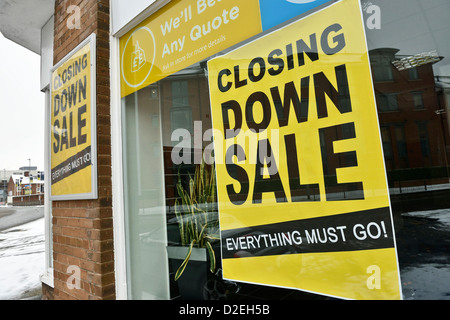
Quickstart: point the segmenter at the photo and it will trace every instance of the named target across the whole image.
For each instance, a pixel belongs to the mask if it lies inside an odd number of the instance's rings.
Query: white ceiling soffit
[[[130,1],[116,0],[112,0],[111,3],[112,11],[111,9],[112,17],[112,33],[114,34],[125,26],[129,22],[157,0],[136,0]]]
[[[41,39],[41,29],[54,13],[54,0],[0,0],[0,30],[4,37],[40,55]]]
[[[113,35],[120,37],[134,27],[139,23],[162,8],[173,0],[134,0],[130,1],[124,0],[111,0],[111,23],[112,27],[111,30]]]

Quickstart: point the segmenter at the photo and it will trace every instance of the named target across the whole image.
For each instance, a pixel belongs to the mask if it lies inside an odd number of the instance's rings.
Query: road
[[[17,208],[0,208],[0,300],[9,300],[38,298],[42,291],[40,277],[44,270],[45,266],[45,247],[44,224],[44,207],[19,207]]]

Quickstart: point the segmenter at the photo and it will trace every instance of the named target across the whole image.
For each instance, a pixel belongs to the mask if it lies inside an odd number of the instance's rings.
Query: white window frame
[[[121,100],[120,97],[120,76],[119,39],[111,34],[110,39],[110,61],[111,65],[110,72],[111,129],[112,175],[113,210],[114,249],[115,253],[114,262],[115,262],[116,296],[117,300],[128,300],[127,279],[126,256],[125,214],[124,206],[123,171],[122,146]]]
[[[45,93],[44,136],[44,209],[45,259],[45,263],[43,272],[40,276],[41,282],[53,288],[54,288],[53,255],[52,207],[52,203],[49,199],[50,171],[50,166],[49,147],[51,142],[49,129],[50,127],[51,102],[50,85],[50,70],[53,65],[53,51],[54,37],[53,33],[54,27],[54,16],[53,14],[41,29],[41,66],[40,87],[41,91]],[[40,190],[42,195],[42,185],[38,185]]]
[[[53,243],[52,239],[53,235],[52,228],[52,203],[49,198],[48,193],[44,193],[44,214],[45,236],[45,265],[43,274],[40,277],[40,281],[53,288],[54,286],[53,259]],[[50,181],[48,172],[50,171],[49,147],[50,143],[50,136],[48,128],[50,127],[50,110],[51,106],[50,101],[50,88],[48,87],[44,89],[45,95],[45,113],[44,154],[44,185],[49,185]]]

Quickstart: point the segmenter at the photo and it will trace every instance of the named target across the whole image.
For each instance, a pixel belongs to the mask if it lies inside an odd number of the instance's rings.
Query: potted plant
[[[183,186],[182,180],[179,173],[176,187],[180,200],[175,202],[175,213],[178,225],[181,241],[181,247],[168,247],[170,258],[180,259],[178,264],[175,268],[176,270],[174,278],[178,283],[181,294],[184,288],[191,291],[183,297],[192,298],[201,298],[203,291],[204,284],[207,280],[207,263],[209,260],[209,272],[214,273],[216,269],[216,257],[212,243],[219,241],[218,230],[218,225],[216,203],[216,188],[214,166],[209,167],[203,162],[197,166],[193,177],[189,175],[189,179],[186,187]]]

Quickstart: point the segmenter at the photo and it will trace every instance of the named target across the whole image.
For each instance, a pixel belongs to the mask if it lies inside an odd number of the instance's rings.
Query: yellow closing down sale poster
[[[96,151],[95,92],[95,70],[93,66],[95,62],[95,34],[93,34],[64,58],[59,64],[54,67],[51,73],[51,119],[50,142],[51,173],[50,177],[51,185],[51,192],[50,196],[52,200],[75,199],[92,199],[97,197],[96,176],[96,167],[94,163],[96,159]]]
[[[343,0],[265,35],[237,49],[208,61],[210,95],[214,133],[214,142],[222,248],[223,278],[244,282],[296,289],[346,299],[401,299],[401,291],[395,239],[369,60],[360,5],[358,0]]]

